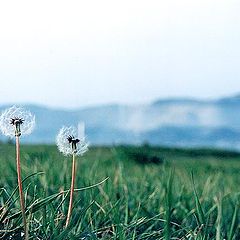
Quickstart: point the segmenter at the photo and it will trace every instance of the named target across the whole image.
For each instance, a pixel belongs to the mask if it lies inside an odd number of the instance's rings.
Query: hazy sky
[[[159,98],[174,96],[189,96],[209,98],[234,94],[240,91],[240,0],[226,0],[145,0],[123,0],[119,1],[91,0],[63,1],[59,0],[23,1],[0,1],[0,104],[7,103],[37,103],[55,107],[80,107],[90,105],[106,103],[134,103],[147,102]]]

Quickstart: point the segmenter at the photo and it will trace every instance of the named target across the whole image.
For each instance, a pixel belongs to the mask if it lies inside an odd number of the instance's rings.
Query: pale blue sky
[[[0,104],[7,103],[36,103],[56,107],[78,107],[106,103],[127,103],[131,104],[149,102],[155,99],[176,96],[191,96],[199,98],[212,98],[234,94],[240,92],[240,0],[168,0],[123,0],[119,1],[109,0],[59,1],[52,0],[44,1],[5,1],[0,3]]]

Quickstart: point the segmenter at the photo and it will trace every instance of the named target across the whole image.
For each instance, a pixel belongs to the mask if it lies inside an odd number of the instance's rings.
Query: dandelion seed
[[[88,144],[86,141],[84,136],[81,136],[79,139],[77,135],[78,131],[74,126],[66,127],[65,126],[61,128],[57,136],[56,141],[59,151],[65,155],[65,156],[74,154],[77,155],[83,155],[88,149]]]
[[[23,135],[27,135],[31,134],[34,128],[35,124],[35,116],[30,112],[26,110],[21,107],[14,106],[10,108],[9,108],[4,111],[3,112],[0,117],[0,129],[1,131],[5,136],[12,137]]]
[[[78,138],[77,134],[78,132],[77,128],[75,128],[71,126],[72,127],[62,127],[59,132],[56,139],[57,145],[60,152],[67,156],[68,155],[72,155],[72,176],[70,192],[70,197],[68,211],[66,222],[66,227],[67,227],[70,221],[72,209],[73,201],[74,186],[76,174],[76,155],[83,155],[88,149],[88,144],[85,140],[85,136],[81,136],[81,138]]]

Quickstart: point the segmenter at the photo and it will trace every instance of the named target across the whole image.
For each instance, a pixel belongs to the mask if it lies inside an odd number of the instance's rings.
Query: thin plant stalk
[[[70,221],[72,210],[73,202],[74,186],[76,174],[76,156],[74,152],[72,156],[73,157],[72,162],[72,178],[71,183],[70,196],[69,205],[67,217],[66,223],[66,227],[68,226]]]
[[[16,136],[16,163],[17,167],[18,185],[19,189],[20,203],[22,214],[23,223],[24,231],[24,236],[25,240],[28,240],[28,236],[27,223],[25,209],[25,204],[23,190],[21,176],[21,172],[20,155],[20,145],[19,136]]]

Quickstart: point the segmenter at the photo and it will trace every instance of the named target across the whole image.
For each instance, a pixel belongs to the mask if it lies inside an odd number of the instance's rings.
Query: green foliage
[[[175,149],[144,146],[139,148],[123,146],[109,148],[105,147],[94,147],[85,155],[77,159],[77,173],[76,186],[79,190],[75,193],[73,214],[69,226],[65,229],[65,225],[69,196],[69,190],[71,179],[71,160],[61,155],[54,146],[28,146],[22,145],[21,152],[22,173],[25,178],[23,183],[26,201],[26,211],[31,239],[123,239],[139,240],[146,239],[185,239],[200,240],[223,239],[235,240],[240,239],[239,186],[240,158],[239,153],[204,149],[197,150],[191,149]],[[23,230],[19,205],[15,164],[15,151],[14,146],[0,144],[0,239],[22,239],[21,234]],[[154,157],[162,160],[159,162],[150,161]],[[108,177],[106,181],[100,182]],[[136,160],[140,157],[141,161]]]
[[[148,145],[144,145],[144,146],[140,148],[132,147],[122,147],[123,154],[124,152],[125,154],[127,159],[131,159],[135,161],[140,164],[163,164],[164,160],[163,157],[159,156],[159,154],[154,153]]]

